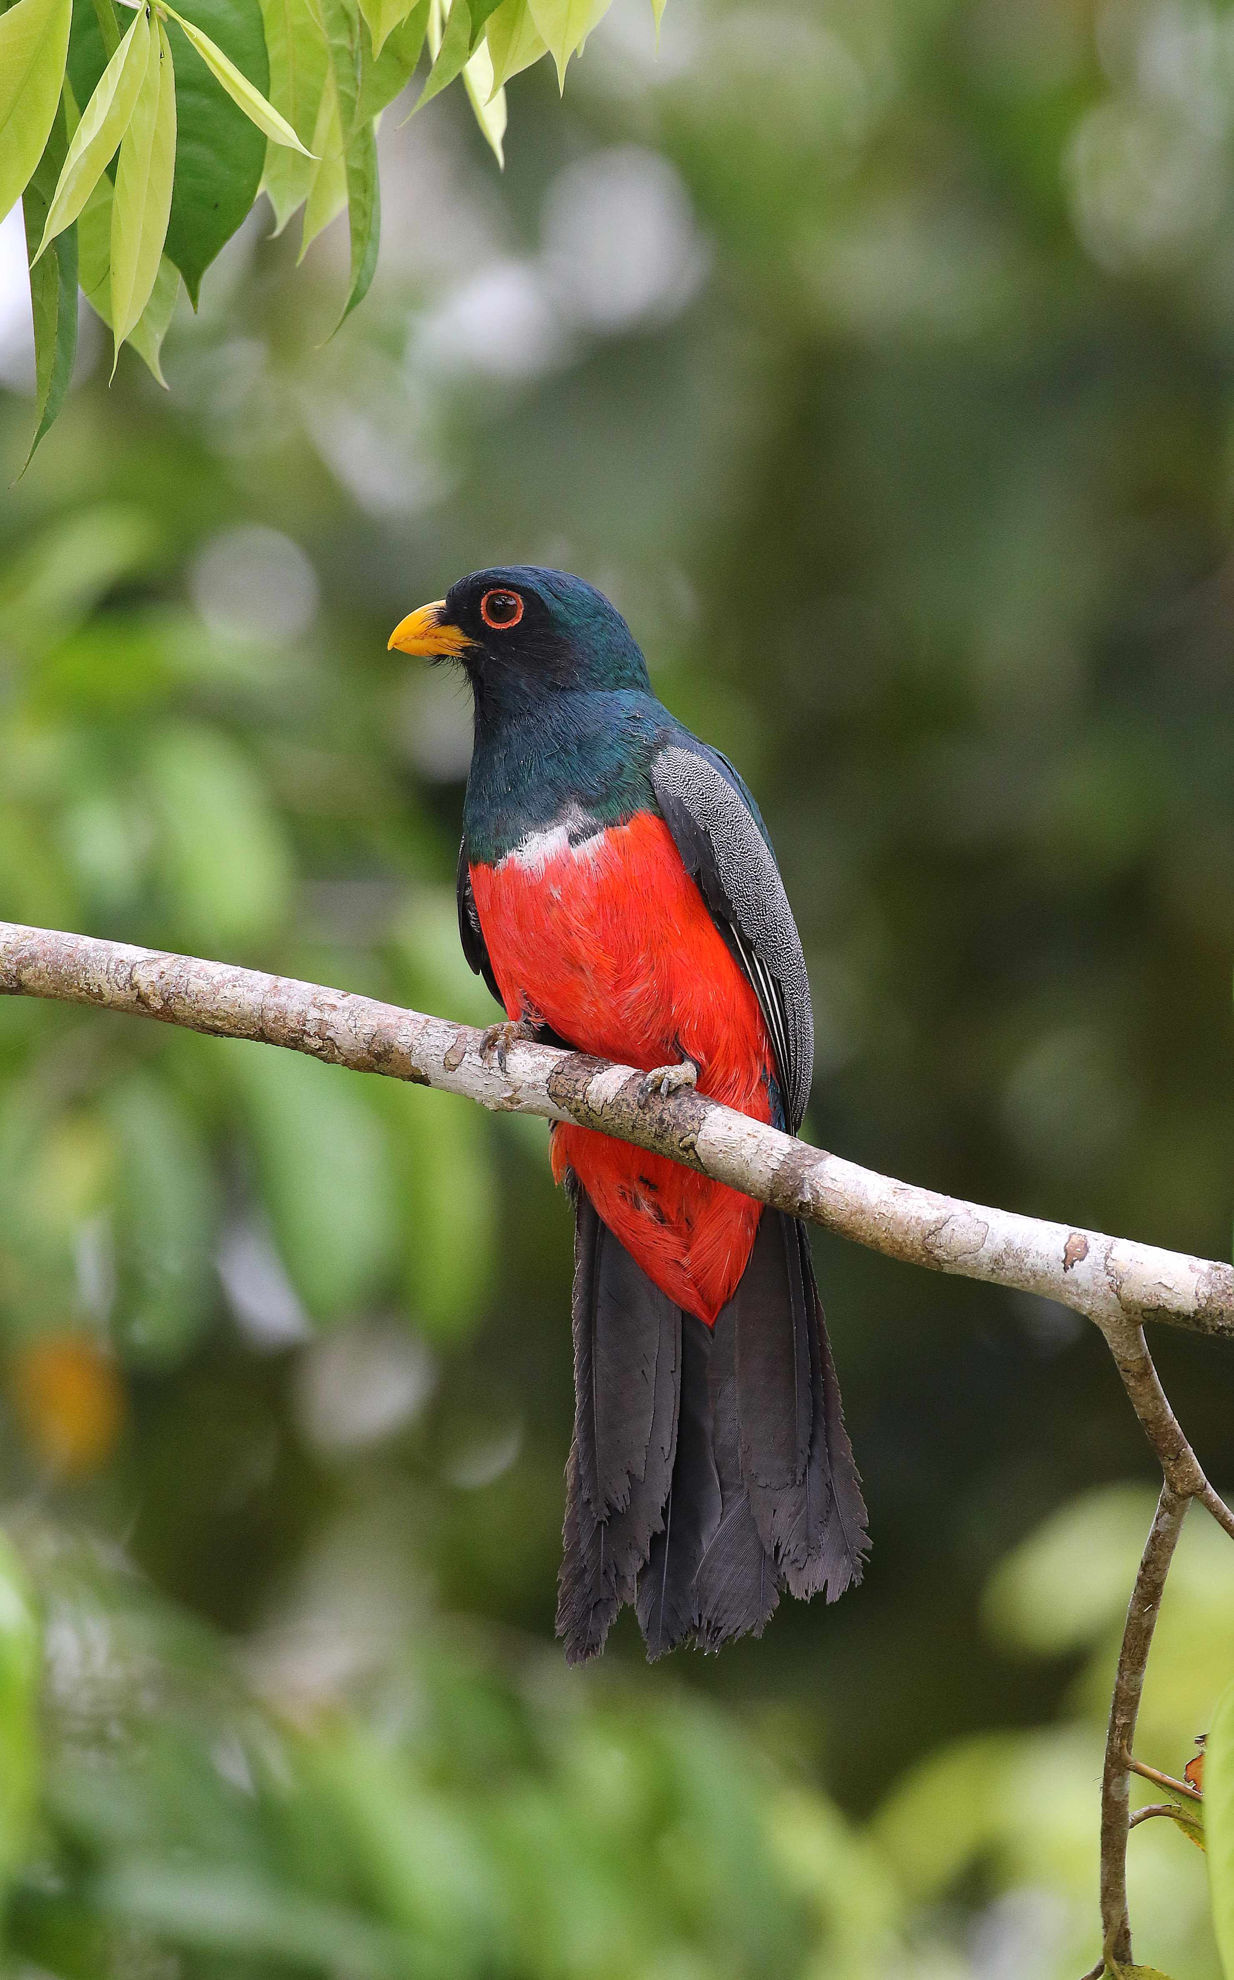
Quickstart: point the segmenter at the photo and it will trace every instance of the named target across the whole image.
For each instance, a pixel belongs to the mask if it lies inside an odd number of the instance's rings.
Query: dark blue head
[[[470,676],[479,702],[522,703],[569,688],[649,690],[645,660],[627,625],[613,605],[595,587],[570,574],[532,566],[496,567],[471,574],[453,585],[444,599],[410,614],[391,635],[390,646],[411,654],[460,659]]]

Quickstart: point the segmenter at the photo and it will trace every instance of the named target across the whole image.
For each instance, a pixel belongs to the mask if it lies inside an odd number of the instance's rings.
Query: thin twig
[[[1130,1814],[1128,1824],[1128,1829],[1133,1829],[1146,1820],[1157,1817],[1168,1817],[1177,1821],[1180,1812],[1176,1803],[1154,1803],[1145,1805]]]
[[[1195,1494],[1198,1502],[1203,1504],[1212,1517],[1234,1539],[1234,1514],[1206,1480],[1203,1485]]]
[[[1156,1517],[1140,1565],[1122,1642],[1108,1729],[1102,1795],[1100,1891],[1103,1941],[1110,1966],[1129,1962],[1131,1943],[1126,1894],[1126,1864],[1130,1774],[1133,1769],[1163,1786],[1176,1784],[1131,1757],[1131,1745],[1147,1659],[1168,1571],[1186,1508],[1194,1498],[1234,1538],[1234,1514],[1211,1486],[1168,1401],[1140,1326],[1126,1322],[1105,1322],[1101,1327],[1132,1407],[1161,1465],[1163,1484]],[[1197,1800],[1201,1797],[1188,1787],[1181,1791]]]
[[[1126,1847],[1130,1824],[1129,1813],[1131,1750],[1149,1653],[1168,1571],[1191,1497],[1163,1482],[1154,1519],[1143,1551],[1128,1610],[1120,1651],[1108,1729],[1102,1780],[1100,1898],[1105,1963],[1113,1969],[1130,1963],[1132,1954],[1126,1890]]]
[[[1142,1328],[1135,1324],[1099,1322],[1132,1407],[1160,1463],[1164,1479],[1179,1496],[1197,1499],[1224,1530],[1234,1538],[1234,1514],[1211,1486],[1168,1401],[1147,1346]]]
[[[1234,1267],[969,1202],[876,1174],[690,1092],[642,1100],[642,1071],[533,1043],[512,1043],[503,1069],[482,1051],[481,1031],[342,992],[235,967],[0,922],[0,993],[29,995],[142,1015],[207,1033],[264,1041],[345,1066],[442,1088],[496,1108],[573,1121],[643,1146],[891,1257],[929,1269],[1032,1292],[1064,1304],[1098,1324],[1127,1363],[1124,1383],[1145,1382],[1135,1345],[1141,1321],[1151,1318],[1199,1332],[1234,1337]]]
[[[1174,1778],[1151,1766],[1133,1758],[1131,1762],[1131,1772],[1185,1799],[1200,1803],[1203,1799],[1202,1791],[1186,1781]]]

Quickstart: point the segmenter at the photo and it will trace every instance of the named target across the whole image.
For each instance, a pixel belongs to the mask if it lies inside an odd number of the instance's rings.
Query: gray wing
[[[809,1097],[813,1063],[813,1020],[808,979],[800,940],[779,871],[753,803],[737,775],[718,754],[671,745],[661,750],[651,764],[651,782],[660,808],[684,862],[754,987],[772,1040],[782,1095],[792,1132],[800,1127]]]
[[[456,893],[460,938],[464,956],[474,974],[481,975],[498,1003],[504,1005],[491,965],[476,906],[470,877],[465,838],[461,843],[456,873]]]

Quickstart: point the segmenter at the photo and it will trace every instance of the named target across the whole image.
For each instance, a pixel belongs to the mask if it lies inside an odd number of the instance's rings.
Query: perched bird
[[[645,1070],[647,1093],[687,1086],[760,1120],[796,1133],[810,1093],[814,1026],[802,949],[760,811],[732,764],[685,729],[652,694],[644,657],[623,618],[600,592],[576,577],[537,567],[475,572],[399,623],[389,645],[408,654],[459,660],[474,691],[475,730],[456,887],[463,952],[508,1014],[487,1041],[501,1056],[513,1036],[540,1037]],[[866,1519],[803,1226],[665,1158],[570,1123],[552,1128],[552,1171],[571,1190],[577,1219],[573,1314],[576,1414],[569,1464],[557,1627],[571,1662],[599,1653],[620,1605],[634,1603],[651,1659],[688,1641],[707,1649],[764,1626],[783,1592],[834,1599],[861,1575]]]

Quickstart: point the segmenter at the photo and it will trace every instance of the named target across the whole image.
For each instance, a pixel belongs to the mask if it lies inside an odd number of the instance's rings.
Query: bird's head
[[[531,566],[512,566],[475,572],[455,583],[444,598],[410,613],[393,631],[388,647],[416,656],[458,659],[466,668],[479,700],[491,694],[497,701],[512,695],[520,700],[569,688],[648,688],[645,660],[624,619],[602,593],[581,579],[565,573]]]

